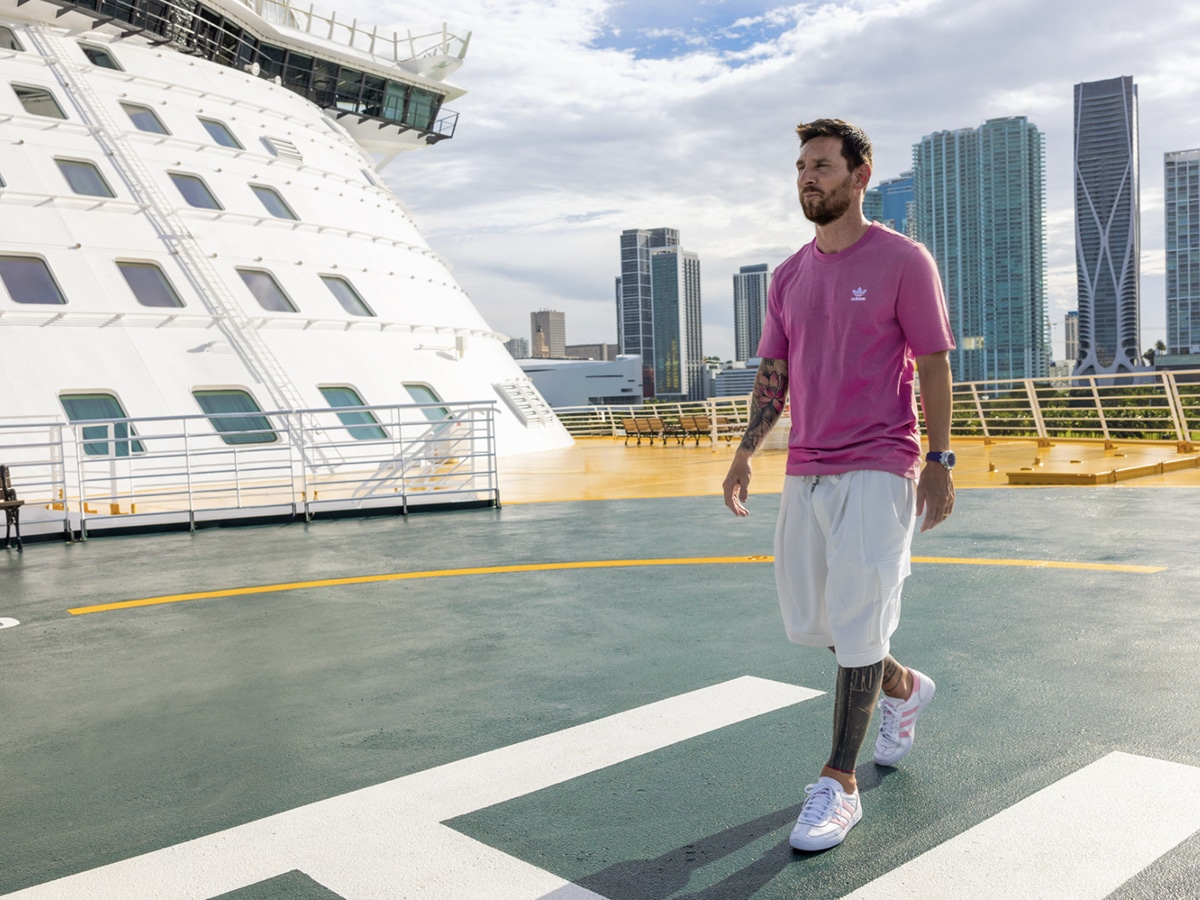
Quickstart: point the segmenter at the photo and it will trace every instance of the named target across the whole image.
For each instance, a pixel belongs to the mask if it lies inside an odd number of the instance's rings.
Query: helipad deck
[[[788,644],[781,631],[769,562],[781,453],[758,459],[749,520],[734,519],[716,496],[730,448],[623,447],[597,440],[574,451],[506,463],[502,509],[36,544],[0,555],[0,618],[4,665],[0,895],[24,898],[339,898],[528,898],[637,900],[854,897],[1187,898],[1200,896],[1200,718],[1193,699],[1200,589],[1192,537],[1198,499],[1192,470],[1102,486],[1004,489],[1008,464],[1060,452],[1032,444],[963,448],[955,517],[918,539],[895,653],[938,680],[912,755],[894,770],[860,764],[865,817],[839,849],[808,856],[785,843],[804,791],[828,753],[833,657]]]

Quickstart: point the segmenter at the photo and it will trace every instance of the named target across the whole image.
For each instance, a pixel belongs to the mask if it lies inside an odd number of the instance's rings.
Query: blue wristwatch
[[[953,451],[948,450],[944,451],[934,451],[928,452],[925,456],[925,461],[929,463],[940,463],[948,472],[954,468],[956,461],[956,457]]]

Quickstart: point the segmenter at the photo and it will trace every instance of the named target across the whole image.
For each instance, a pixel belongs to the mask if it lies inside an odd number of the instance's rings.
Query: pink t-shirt
[[[812,241],[780,265],[774,273],[768,294],[768,308],[758,352],[761,357],[787,360],[791,419],[787,475],[837,474],[857,470],[880,470],[915,479],[921,465],[914,386],[915,358],[955,347],[935,262],[924,246],[875,223],[867,233],[852,246],[836,254],[823,254]]]

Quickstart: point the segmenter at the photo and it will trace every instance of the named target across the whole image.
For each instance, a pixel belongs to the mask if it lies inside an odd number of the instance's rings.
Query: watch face
[[[942,464],[949,469],[954,467],[956,463],[956,454],[952,451],[944,451],[942,458]]]

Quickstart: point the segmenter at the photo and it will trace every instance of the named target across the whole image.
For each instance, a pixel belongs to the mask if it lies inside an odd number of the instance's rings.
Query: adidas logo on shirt
[[[860,287],[852,290],[851,302],[866,301],[866,289]]]

